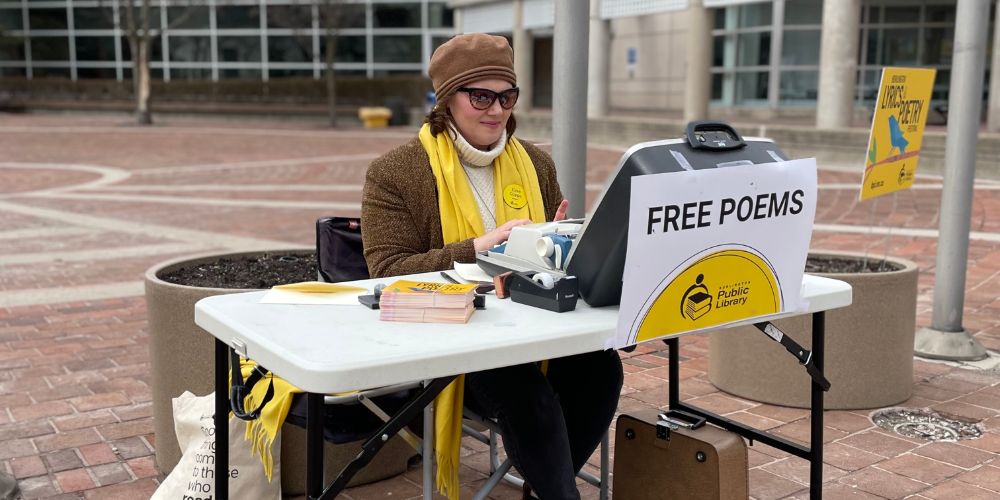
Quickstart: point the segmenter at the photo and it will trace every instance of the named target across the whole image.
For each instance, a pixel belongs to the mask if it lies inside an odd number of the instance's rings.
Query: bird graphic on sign
[[[905,138],[898,121],[894,115],[888,116],[889,127],[890,143],[891,147],[890,149],[898,148],[901,154],[905,152],[908,142]]]

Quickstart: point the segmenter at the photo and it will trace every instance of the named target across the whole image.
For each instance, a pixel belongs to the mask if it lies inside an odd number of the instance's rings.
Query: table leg
[[[325,443],[323,433],[324,421],[323,417],[324,401],[324,394],[307,393],[306,450],[306,480],[307,498],[312,499],[319,498],[322,493],[324,482],[324,451]]]
[[[810,433],[811,437],[810,450],[810,500],[820,500],[822,496],[823,437],[824,415],[824,390],[814,379],[811,383],[811,428]],[[821,311],[812,314],[812,363],[821,374],[824,368],[825,328],[825,313]]]
[[[228,500],[229,490],[228,483],[229,443],[229,359],[230,347],[224,342],[217,339],[215,343],[215,412],[214,416],[215,436],[215,497],[220,500]]]
[[[422,485],[423,495],[424,500],[432,500],[434,487],[435,458],[434,453],[434,421],[433,404],[429,404],[424,407],[423,414],[423,434],[422,449],[423,483]],[[429,382],[425,381],[425,388]]]

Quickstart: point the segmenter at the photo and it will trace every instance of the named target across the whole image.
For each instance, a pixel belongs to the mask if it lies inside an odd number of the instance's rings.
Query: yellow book
[[[399,280],[383,288],[380,300],[380,307],[405,307],[409,308],[448,307],[463,308],[468,306],[474,299],[476,284],[458,284],[435,282],[422,282],[407,280]]]

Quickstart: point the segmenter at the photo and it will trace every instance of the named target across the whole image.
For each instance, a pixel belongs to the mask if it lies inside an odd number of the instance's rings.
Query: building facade
[[[150,2],[150,28],[159,31],[152,46],[152,77],[165,80],[192,79],[218,80],[235,78],[264,80],[289,77],[320,78],[324,67],[327,18],[323,10],[329,1],[336,4],[338,23],[335,65],[337,74],[375,76],[404,73],[419,74],[425,71],[431,52],[454,33],[452,9],[439,0],[134,0],[136,4]],[[0,45],[0,77],[88,79],[130,79],[132,66],[128,41],[124,36],[125,16],[118,0],[0,0],[0,31],[5,35]]]
[[[820,42],[824,28],[822,0],[596,0],[599,6],[591,12],[590,37],[605,37],[605,54],[590,60],[606,61],[606,82],[591,82],[591,87],[606,87],[608,107],[621,111],[682,111],[685,105],[688,58],[703,53],[712,60],[705,84],[711,87],[710,98],[714,109],[765,110],[793,115],[802,110],[809,112],[816,107],[819,92]],[[860,0],[857,26],[842,27],[857,33],[858,46],[855,74],[843,76],[855,81],[855,106],[861,109],[875,100],[882,66],[918,66],[938,69],[931,105],[941,109],[947,100],[954,35],[956,0]],[[553,20],[553,0],[453,0],[449,3],[456,8],[456,31],[484,31],[509,34],[516,40],[518,29],[526,32],[532,54],[532,72],[519,78],[533,89],[532,105],[547,108],[551,103],[551,47]],[[691,7],[708,10],[711,49],[692,47]],[[986,78],[989,82],[996,23],[996,2],[992,2],[987,50]],[[523,23],[519,26],[514,22],[521,8]]]

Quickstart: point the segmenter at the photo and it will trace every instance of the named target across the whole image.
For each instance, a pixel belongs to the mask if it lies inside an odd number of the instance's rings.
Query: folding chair
[[[363,256],[360,219],[337,217],[324,217],[316,221],[316,245],[319,280],[331,282],[364,279],[369,277],[367,264]],[[464,412],[463,430],[465,434],[489,445],[490,467],[490,477],[474,498],[478,500],[485,498],[503,479],[517,487],[522,487],[524,481],[509,473],[512,464],[509,459],[500,464],[498,446],[499,426],[495,420],[482,417],[465,407]],[[422,441],[403,429],[400,434],[423,456],[423,489],[425,498],[431,498],[434,466],[432,449],[433,437],[433,414],[429,405],[424,411],[424,435]],[[388,421],[389,415],[372,402],[372,398],[398,391],[413,391],[419,386],[419,382],[375,389],[348,396],[328,396],[324,398],[326,404],[340,404],[360,401],[383,421]],[[609,438],[606,432],[601,443],[600,478],[582,470],[577,476],[600,489],[600,500],[608,500]],[[486,430],[482,431],[473,428],[477,424]]]

